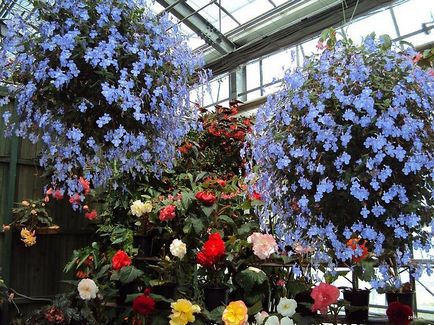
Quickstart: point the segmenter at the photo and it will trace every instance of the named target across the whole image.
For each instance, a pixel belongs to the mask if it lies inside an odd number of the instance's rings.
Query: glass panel
[[[221,5],[228,11],[242,24],[274,8],[270,2],[266,0],[235,0],[237,1],[231,0],[221,0]]]
[[[260,90],[255,90],[257,91],[253,91],[247,94],[247,99],[248,101],[256,99],[260,97],[261,97],[261,93]]]
[[[246,72],[247,86],[247,90],[253,89],[260,86],[260,78],[259,61],[256,61],[246,66]]]
[[[358,43],[365,37],[375,31],[376,36],[387,34],[392,38],[397,38],[396,30],[394,26],[391,14],[389,10],[384,10],[373,15],[363,19],[356,21],[352,23],[346,28],[344,26],[344,30],[346,30],[348,36],[354,41]]]
[[[398,24],[401,36],[422,29],[422,23],[426,23],[433,22],[434,12],[434,1],[430,0],[411,0],[409,1],[397,6],[393,8],[395,15]]]
[[[290,50],[286,50],[263,59],[262,67],[263,75],[263,84],[269,83],[276,79],[281,79],[283,76],[286,69],[290,68],[294,65],[294,61],[291,56]]]

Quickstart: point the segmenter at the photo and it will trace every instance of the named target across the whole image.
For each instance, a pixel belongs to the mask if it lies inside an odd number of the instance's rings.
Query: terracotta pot
[[[369,308],[369,300],[370,290],[356,290],[346,289],[343,291],[344,299],[350,302],[350,308],[345,308],[346,319],[352,322],[360,323],[364,323],[368,320]],[[352,311],[351,307],[356,307],[363,308],[365,309],[353,310]]]
[[[208,311],[211,311],[216,308],[223,305],[227,304],[228,299],[228,289],[225,287],[205,287],[204,290],[204,298],[205,306]]]

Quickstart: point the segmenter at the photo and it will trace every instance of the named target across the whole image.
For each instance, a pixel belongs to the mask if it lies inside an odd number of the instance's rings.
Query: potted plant
[[[225,248],[225,244],[219,232],[215,232],[210,234],[207,241],[203,245],[202,249],[196,254],[197,262],[201,267],[199,270],[202,280],[204,295],[204,301],[206,309],[210,311],[227,303],[227,294],[228,294],[226,264],[225,257],[226,253]]]
[[[433,221],[434,198],[431,194],[433,183],[433,145],[432,108],[434,104],[432,93],[433,77],[413,62],[415,52],[411,48],[404,51],[393,47],[388,36],[378,38],[370,34],[360,46],[347,39],[337,40],[335,31],[329,30],[322,35],[322,52],[307,59],[303,67],[293,72],[289,70],[283,79],[282,89],[268,98],[267,102],[258,112],[254,134],[251,138],[252,154],[258,168],[252,170],[256,188],[264,198],[265,208],[260,211],[262,224],[266,225],[271,211],[276,215],[275,230],[284,245],[292,245],[297,242],[314,247],[313,260],[332,270],[352,257],[355,251],[346,244],[350,238],[362,238],[368,241],[380,265],[393,254],[398,268],[408,266],[415,277],[421,275],[410,262],[412,249],[428,252],[433,248],[430,231]],[[370,280],[375,289],[386,284],[387,271]]]
[[[351,282],[352,286],[351,288],[344,288],[343,293],[343,297],[349,304],[345,306],[345,311],[347,320],[355,322],[365,322],[368,320],[369,310],[369,302],[370,290],[366,288],[364,289],[359,288],[359,280],[367,282],[371,281],[375,276],[374,263],[371,259],[369,251],[369,245],[367,241],[358,237],[356,238],[350,238],[347,242],[347,246],[353,250],[353,255],[349,264],[351,273],[351,280],[347,279]],[[342,275],[342,272],[338,272],[337,275]]]

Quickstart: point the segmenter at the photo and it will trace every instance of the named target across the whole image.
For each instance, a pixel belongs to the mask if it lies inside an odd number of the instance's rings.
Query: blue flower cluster
[[[124,173],[134,176],[138,173],[159,173],[166,167],[170,168],[177,153],[176,146],[189,130],[197,127],[196,110],[190,101],[190,90],[196,80],[208,79],[208,73],[199,70],[203,65],[202,58],[193,54],[187,45],[185,37],[167,15],[155,16],[145,0],[55,0],[47,2],[34,0],[35,10],[30,19],[25,21],[18,16],[8,22],[8,32],[0,46],[0,79],[13,82],[17,85],[11,89],[11,96],[15,97],[17,121],[11,119],[12,112],[7,110],[2,113],[8,127],[7,132],[28,139],[34,143],[41,141],[43,146],[40,164],[52,172],[52,186],[66,192],[70,197],[81,192],[79,177],[84,176],[94,188],[103,185],[116,173]]]
[[[282,246],[299,243],[315,247],[317,263],[328,263],[331,269],[340,262],[349,262],[355,251],[346,245],[349,238],[362,238],[366,240],[369,251],[374,253],[382,263],[392,258],[400,265],[408,265],[410,253],[413,248],[428,254],[433,247],[434,181],[434,78],[413,63],[414,50],[399,52],[387,45],[384,38],[376,39],[371,35],[359,46],[340,41],[330,48],[308,59],[303,68],[285,74],[282,89],[268,98],[266,103],[258,112],[254,135],[250,139],[254,161],[257,165],[250,177],[267,204],[261,212],[262,226],[272,228],[282,241]],[[374,280],[377,287],[385,284],[386,271]],[[420,275],[420,268],[412,267],[415,275]]]

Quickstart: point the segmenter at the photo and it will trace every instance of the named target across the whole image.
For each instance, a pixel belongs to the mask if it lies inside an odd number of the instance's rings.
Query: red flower
[[[57,189],[54,193],[53,195],[56,200],[61,200],[63,199],[63,195],[61,191]]]
[[[401,303],[397,301],[390,303],[387,309],[386,313],[391,324],[394,325],[409,325],[413,317],[413,312],[410,306]]]
[[[251,199],[257,200],[261,200],[262,199],[261,194],[260,194],[257,192],[255,190],[251,196]]]
[[[337,301],[339,297],[340,293],[339,289],[332,285],[325,283],[320,283],[319,285],[312,289],[311,296],[314,300],[314,303],[311,308],[312,311],[315,312],[319,310],[322,314],[326,314],[329,306]]]
[[[244,131],[238,131],[236,132],[231,136],[235,139],[240,141],[244,140],[245,136],[246,135]]]
[[[197,255],[197,261],[201,266],[209,267],[213,265],[225,255],[225,245],[219,233],[215,233],[210,235],[208,240],[204,244],[202,249]]]
[[[147,295],[141,295],[139,296],[138,296],[133,300],[132,307],[134,311],[142,315],[146,316],[150,314],[154,311],[155,307],[155,303],[154,299]]]
[[[84,194],[87,195],[90,191],[90,185],[89,181],[85,179],[82,177],[79,178],[79,183],[80,183],[83,189]]]
[[[70,204],[75,205],[79,205],[81,202],[81,198],[79,194],[75,193],[72,197],[71,195],[69,199]]]
[[[164,222],[175,218],[176,214],[175,212],[176,208],[174,205],[167,205],[167,206],[160,210],[159,217],[160,221]]]
[[[187,143],[178,148],[179,151],[183,154],[189,153],[187,152],[192,148],[192,144],[191,143]]]
[[[119,270],[124,267],[127,266],[131,265],[132,262],[130,258],[127,253],[121,250],[118,250],[112,258],[112,268],[115,270]]]
[[[85,216],[88,220],[92,220],[96,219],[97,215],[97,213],[95,209],[90,212],[86,212],[85,214]]]
[[[213,205],[216,202],[217,198],[213,193],[205,192],[206,191],[203,191],[196,193],[195,197],[203,203],[204,205],[209,206]]]
[[[359,238],[352,238],[347,241],[347,246],[354,250],[358,249],[359,247],[362,251],[362,254],[358,256],[353,255],[352,260],[355,263],[359,263],[359,262],[367,257],[369,253],[368,249],[366,246],[366,240],[364,240],[362,244],[359,244],[360,240]]]
[[[214,263],[213,264],[213,259],[207,255],[202,251],[199,251],[196,257],[197,261],[197,263],[205,267],[211,267]]]

